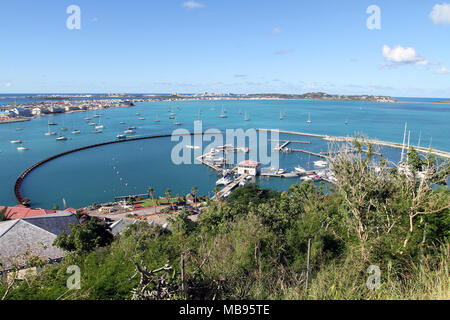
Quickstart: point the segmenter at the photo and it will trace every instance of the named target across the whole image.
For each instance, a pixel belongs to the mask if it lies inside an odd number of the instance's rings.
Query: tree
[[[1,210],[0,211],[0,222],[11,220],[12,218],[16,213],[11,212],[11,210],[8,211],[8,207],[6,207]]]
[[[166,198],[169,203],[171,208],[173,207],[171,200],[171,195],[172,191],[171,189],[167,189],[165,193],[166,194]]]
[[[217,198],[219,191],[219,189],[216,185],[213,190],[215,197]]]
[[[113,237],[105,223],[95,219],[91,219],[84,224],[80,225],[70,225],[69,227],[72,232],[68,235],[64,232],[54,240],[54,245],[66,251],[80,253],[85,253],[90,252],[97,248],[107,246],[113,241]]]
[[[31,200],[28,198],[24,198],[22,202],[23,205],[27,207],[30,207],[31,203]]]
[[[198,188],[197,186],[193,186],[191,190],[191,192],[194,197],[194,203],[198,202],[196,201],[196,196],[198,192]]]
[[[149,187],[148,190],[148,192],[150,196],[152,199],[153,204],[154,208],[154,213],[156,213],[156,205],[154,197],[154,189],[151,187]]]

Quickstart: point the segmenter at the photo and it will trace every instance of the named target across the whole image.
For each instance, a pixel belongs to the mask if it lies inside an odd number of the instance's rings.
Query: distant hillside
[[[392,97],[386,96],[358,95],[331,95],[326,93],[320,92],[314,92],[316,93],[296,94],[251,94],[247,95],[248,97],[261,98],[293,99],[318,100],[338,100],[355,101],[378,102],[398,102],[394,99]]]

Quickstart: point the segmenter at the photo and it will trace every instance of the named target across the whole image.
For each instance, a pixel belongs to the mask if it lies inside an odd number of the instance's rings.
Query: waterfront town
[[[134,103],[141,102],[164,101],[179,101],[190,100],[194,101],[205,100],[324,100],[347,101],[356,101],[386,103],[396,102],[394,98],[383,96],[357,95],[332,95],[320,92],[294,95],[290,94],[256,94],[210,93],[206,92],[201,94],[181,94],[175,93],[163,95],[159,94],[145,94],[139,95],[121,94],[95,95],[37,95],[25,97],[35,101],[24,104],[8,104],[0,105],[0,123],[6,123],[28,121],[32,118],[46,115],[55,114],[79,112],[94,110],[113,108],[134,106]],[[16,97],[8,97],[12,100]]]

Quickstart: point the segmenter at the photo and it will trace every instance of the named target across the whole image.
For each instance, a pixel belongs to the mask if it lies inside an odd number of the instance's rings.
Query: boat
[[[224,196],[226,198],[228,198],[231,194],[232,191],[229,191],[225,193]]]
[[[58,141],[65,141],[68,139],[64,136],[61,136],[55,139]]]
[[[79,134],[82,132],[79,130],[74,130],[73,129],[72,134]]]
[[[96,114],[92,116],[95,118],[98,118],[102,115]]]
[[[320,161],[315,161],[314,164],[315,167],[323,168],[328,166],[328,162],[324,160],[318,160]]]
[[[239,186],[243,187],[248,184],[248,180],[245,179],[243,180],[239,183]]]
[[[223,118],[227,118],[227,115],[224,113],[226,113],[224,109],[225,108],[222,108],[222,112],[220,116],[218,117]]]
[[[287,171],[284,169],[278,169],[276,172],[277,175],[281,175],[285,173]]]
[[[49,121],[48,124],[50,126],[56,126],[57,124],[58,123],[52,122]]]
[[[94,129],[99,130],[104,129],[104,126],[102,125],[98,125],[94,127],[96,128]]]
[[[176,113],[172,113],[174,112],[170,113],[170,116],[176,116]]]
[[[138,120],[145,120],[145,117],[139,117]]]
[[[100,129],[96,129],[95,128],[94,133],[103,133],[103,129],[99,128]]]
[[[156,116],[155,122],[160,122],[160,120],[158,116],[158,113]]]
[[[312,181],[314,180],[311,176],[307,175],[300,178],[302,181]]]
[[[68,129],[64,127],[60,128],[61,131],[68,131]]]
[[[310,124],[312,123],[310,116],[310,113],[308,113],[308,118],[307,123]]]
[[[175,122],[174,125],[179,126],[183,124],[182,122]]]
[[[249,121],[250,119],[247,114],[247,112],[246,112],[244,117],[244,121]]]
[[[16,128],[16,131],[23,131],[25,129],[21,128]]]
[[[280,120],[283,120],[284,118],[282,113],[280,110]]]
[[[92,117],[88,117],[84,118],[84,119],[88,122],[92,120]]]
[[[134,134],[135,132],[133,130],[129,129],[127,130],[125,130],[124,133],[127,134]]]
[[[136,113],[137,116],[140,116],[140,113]]]
[[[295,167],[294,169],[296,170],[294,171],[300,174],[306,174],[306,169],[303,168],[299,166],[300,167]]]
[[[9,142],[12,144],[21,144],[22,142],[22,140],[14,140]]]
[[[16,148],[18,149],[16,150],[20,151],[24,151],[28,150],[28,148],[21,146]]]
[[[132,126],[132,127],[127,128],[130,130],[136,130],[136,126]]]
[[[175,119],[175,116],[170,116],[169,119]]]
[[[55,135],[58,133],[51,131],[49,131],[45,133],[46,136],[50,136]]]
[[[345,125],[349,125],[347,124],[349,123],[347,119],[345,122]]]
[[[120,134],[116,136],[116,139],[120,140],[124,140],[128,137],[127,136],[123,134]]]
[[[201,123],[202,122],[200,118],[201,109],[200,111],[199,109],[198,114],[198,119],[196,121],[197,123]]]
[[[216,185],[219,186],[217,185],[222,185],[226,186],[230,184],[233,181],[228,177],[224,177],[222,178],[218,180],[217,179]]]
[[[123,121],[120,121],[120,124],[127,124]]]
[[[96,126],[96,123],[95,122],[91,122],[90,121],[89,126]]]

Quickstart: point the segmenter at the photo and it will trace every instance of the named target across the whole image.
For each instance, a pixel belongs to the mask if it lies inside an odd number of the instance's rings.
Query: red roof
[[[13,220],[17,220],[20,219],[33,217],[56,213],[56,211],[54,210],[38,209],[34,209],[28,208],[22,205],[17,205],[19,206],[12,207],[8,207],[8,214],[9,212],[12,214],[9,218]],[[6,207],[0,205],[0,210],[2,210]]]
[[[261,164],[259,162],[251,160],[245,160],[247,161],[242,161],[242,162],[238,164],[238,166],[253,167],[257,167]]]

